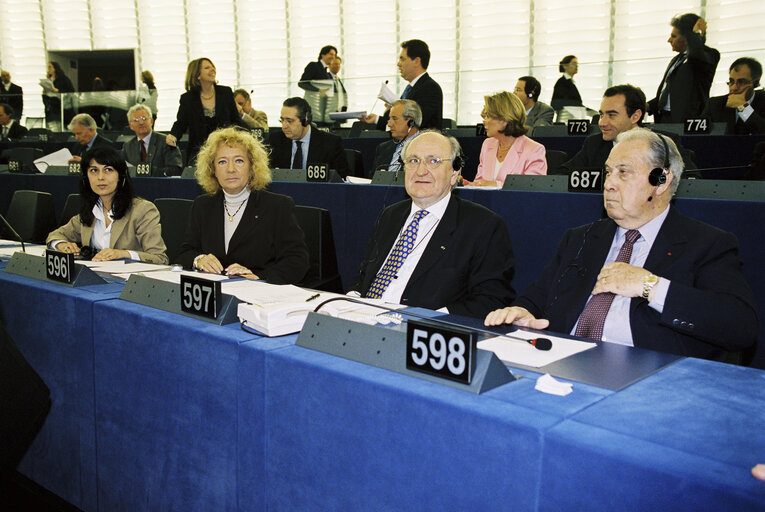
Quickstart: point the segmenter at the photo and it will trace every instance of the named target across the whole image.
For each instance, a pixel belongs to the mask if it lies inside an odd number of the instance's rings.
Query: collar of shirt
[[[639,241],[644,241],[648,249],[650,250],[656,238],[661,227],[669,212],[669,206],[667,206],[664,211],[642,226],[638,228],[641,238]],[[627,229],[620,227],[618,227],[616,235],[618,242],[618,248],[624,242]],[[645,260],[645,257],[640,264],[641,267]]]
[[[416,83],[427,71],[425,71],[416,77],[411,81],[410,81],[409,85],[413,87]]]
[[[449,193],[444,197],[429,207],[425,208],[429,213],[421,223],[426,219],[430,220],[435,218],[437,222],[442,218],[451,197],[451,193]],[[406,221],[402,230],[407,226],[416,212],[422,209],[413,202],[412,203],[409,216]]]
[[[301,148],[303,152],[304,158],[307,153],[307,149],[310,143],[311,133],[311,127],[309,124],[306,134],[302,138],[297,140],[302,142]],[[295,140],[293,140],[293,151],[296,147]]]
[[[3,125],[3,127],[7,127],[9,129],[13,124],[15,120],[11,118],[7,125]]]
[[[8,90],[9,91],[11,84],[11,82],[7,83],[2,83],[3,87],[7,93]]]
[[[88,144],[86,144],[87,151],[88,149],[89,151],[92,147],[94,143],[94,142],[98,136],[97,132]]]
[[[142,139],[139,138],[139,142],[141,140],[143,140],[146,146],[148,152],[148,149],[153,132],[153,131],[146,136]]]
[[[527,117],[532,110],[533,110],[536,105],[536,101],[532,106],[533,107],[531,107],[527,110],[526,111]]]
[[[93,233],[90,242],[91,247],[95,249],[100,250],[110,247],[111,229],[114,224],[113,220],[113,212],[109,210],[108,215],[111,222],[107,228],[103,210],[103,204],[100,198],[94,206],[92,211],[94,216]]]
[[[566,79],[572,81],[573,83],[573,76],[568,74],[564,72],[563,75]]]

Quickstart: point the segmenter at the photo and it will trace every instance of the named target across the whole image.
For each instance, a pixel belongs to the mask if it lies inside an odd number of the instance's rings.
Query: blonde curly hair
[[[217,130],[212,133],[200,150],[197,159],[195,174],[197,181],[204,190],[211,194],[217,193],[221,187],[215,175],[214,161],[219,148],[222,145],[233,147],[241,147],[247,153],[250,165],[250,175],[247,187],[251,190],[261,190],[271,182],[271,172],[269,166],[268,155],[261,142],[249,132],[238,128],[229,127]]]

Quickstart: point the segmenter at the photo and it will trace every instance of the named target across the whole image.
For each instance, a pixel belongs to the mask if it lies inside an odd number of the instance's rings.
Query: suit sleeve
[[[274,225],[275,233],[275,253],[273,257],[273,263],[267,266],[259,273],[259,277],[273,284],[297,284],[305,277],[310,265],[308,251],[305,242],[305,236],[296,219],[294,201],[287,196],[285,201],[280,201],[274,217],[278,222]]]
[[[181,95],[179,102],[179,107],[177,113],[176,120],[171,128],[170,132],[178,141],[185,134],[189,126],[190,118],[190,96],[187,92]]]
[[[758,323],[753,294],[745,280],[741,270],[741,263],[738,257],[738,243],[731,233],[720,233],[714,242],[700,257],[690,279],[681,279],[671,280],[660,321],[661,324],[687,336],[697,338],[729,350],[739,350],[751,346],[756,342]]]
[[[81,246],[88,243],[83,244],[81,237],[81,222],[79,213],[71,218],[67,224],[58,228],[50,233],[49,234],[46,239],[46,245],[55,240],[64,240],[69,242],[73,242]]]
[[[168,264],[168,259],[166,252],[166,247],[161,235],[160,215],[158,209],[150,201],[142,201],[133,207],[135,209],[132,216],[132,221],[134,225],[135,234],[140,246],[139,254],[141,261],[159,264]]]
[[[484,232],[476,237],[469,272],[466,283],[467,295],[464,300],[446,304],[449,313],[479,318],[483,318],[491,311],[502,307],[512,302],[516,296],[511,284],[514,273],[514,255],[508,231],[503,219],[498,216],[492,216],[493,221],[484,225],[483,229],[476,226],[478,230]]]

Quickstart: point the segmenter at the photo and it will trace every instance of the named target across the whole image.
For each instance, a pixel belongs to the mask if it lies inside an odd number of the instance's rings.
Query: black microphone
[[[317,305],[313,312],[317,312],[327,303],[340,300],[378,308],[386,311],[410,316],[428,321],[459,328],[464,330],[465,326],[452,322],[436,318],[429,317],[410,312],[402,312],[399,310],[376,304],[372,304],[350,297],[344,296],[331,298],[324,301]],[[531,340],[519,337],[508,335],[510,334],[499,335],[495,332],[483,328],[470,327],[470,329],[486,334],[503,337],[513,340],[526,343],[541,351],[549,351],[552,347],[552,341],[547,338],[535,338]]]
[[[15,238],[15,240],[20,242],[22,247],[22,252],[26,252],[23,238],[19,235],[17,231],[10,225],[4,217],[0,213],[0,227],[4,228],[4,230],[8,232],[9,235]]]

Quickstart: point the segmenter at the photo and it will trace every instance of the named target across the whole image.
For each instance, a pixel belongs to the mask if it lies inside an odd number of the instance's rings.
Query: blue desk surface
[[[269,339],[242,332],[236,324],[222,327],[122,301],[109,294],[41,283],[0,272],[0,314],[15,342],[52,389],[54,405],[51,415],[19,470],[86,511],[141,510],[598,510],[617,509],[760,510],[765,500],[765,484],[750,477],[749,468],[765,459],[765,371],[690,359],[682,360],[617,393],[578,383],[567,397],[546,395],[532,389],[537,375],[531,371],[517,371],[524,377],[479,396],[294,346],[295,336]],[[27,313],[44,310],[39,319]]]

